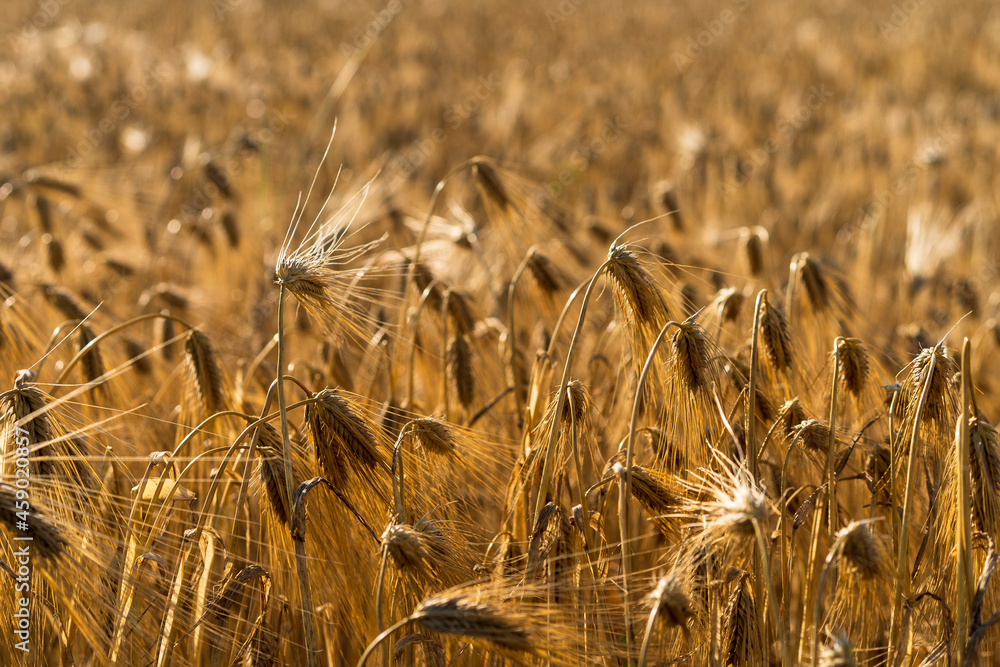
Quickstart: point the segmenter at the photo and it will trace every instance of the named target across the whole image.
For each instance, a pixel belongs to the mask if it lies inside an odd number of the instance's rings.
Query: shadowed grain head
[[[736,667],[758,664],[760,649],[756,618],[756,609],[748,576],[744,573],[738,580],[729,598],[723,613],[722,657],[724,665]]]
[[[488,601],[479,599],[473,592],[462,590],[445,592],[425,599],[417,607],[411,617],[424,629],[446,635],[484,641],[497,648],[520,653],[535,653],[538,648],[535,640],[533,624],[528,617]]]
[[[977,529],[990,535],[997,535],[1000,530],[1000,446],[996,429],[981,415],[970,419],[970,443],[971,450],[969,460],[972,483],[972,516],[973,526]]]
[[[843,529],[838,533],[837,538],[841,542],[840,557],[842,567],[854,574],[865,579],[871,579],[877,576],[881,571],[884,563],[878,544],[868,527],[867,523],[855,521]]]
[[[869,372],[869,366],[867,352],[862,342],[856,338],[844,338],[839,340],[837,344],[840,368],[839,372],[841,380],[850,393],[858,398],[865,387]]]
[[[709,361],[708,340],[703,329],[696,323],[689,320],[678,325],[671,339],[673,366],[682,383],[692,394],[705,386],[707,368]]]
[[[36,554],[42,558],[52,560],[59,558],[64,552],[68,543],[62,532],[39,506],[36,500],[32,505],[28,521],[24,522],[18,515],[18,502],[23,496],[18,494],[18,488],[5,482],[0,482],[0,522],[11,537],[29,537],[31,553]],[[27,531],[23,528],[26,522],[29,527]]]
[[[200,408],[203,415],[207,416],[226,409],[225,391],[222,372],[214,348],[206,334],[193,328],[189,333],[185,342],[186,392]]]
[[[446,350],[449,381],[454,390],[460,404],[467,409],[471,408],[474,398],[475,384],[473,368],[472,349],[465,334],[458,334],[450,337]]]
[[[760,320],[760,335],[764,350],[772,366],[776,371],[785,372],[793,365],[793,354],[788,325],[784,315],[779,309],[765,302]]]
[[[564,272],[545,254],[534,246],[528,253],[526,267],[540,291],[546,298],[551,298],[569,285],[569,281]]]
[[[635,253],[623,246],[612,246],[608,255],[609,262],[607,270],[616,300],[629,327],[645,327],[651,329],[654,335],[667,320],[668,311],[659,289],[647,267],[641,262]]]
[[[922,349],[911,364],[910,369],[902,384],[902,391],[905,409],[907,414],[915,413],[924,384],[929,382],[926,400],[921,417],[922,422],[935,421],[940,425],[950,421],[949,416],[955,402],[948,382],[957,370],[957,365],[942,345]],[[934,357],[933,374],[931,374],[931,361]]]
[[[351,402],[336,391],[325,389],[315,395],[316,401],[306,407],[305,415],[307,427],[313,440],[319,462],[326,476],[337,488],[344,488],[347,470],[352,469],[363,478],[374,484],[378,469],[388,469],[378,445],[378,440],[375,433]]]
[[[790,434],[792,438],[799,438],[802,446],[806,451],[824,453],[829,449],[829,444],[830,430],[827,425],[816,419],[807,419],[794,426]]]
[[[695,616],[694,608],[680,577],[671,574],[661,577],[654,588],[644,600],[644,606],[650,610],[655,616],[656,622],[664,628],[678,627],[685,630],[690,619]]]
[[[498,171],[492,164],[484,160],[477,160],[472,169],[478,189],[483,199],[505,211],[513,205],[509,192]]]
[[[407,425],[408,432],[414,439],[418,446],[430,453],[439,456],[450,456],[454,453],[456,448],[454,432],[449,424],[438,419],[428,417],[413,420]]]

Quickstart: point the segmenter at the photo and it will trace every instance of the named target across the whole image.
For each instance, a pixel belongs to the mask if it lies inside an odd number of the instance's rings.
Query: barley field
[[[1000,232],[1000,8],[991,2],[757,0],[428,2],[5,0],[0,22],[0,666],[272,666],[907,666],[1000,664],[1000,581],[996,581],[1000,520]]]

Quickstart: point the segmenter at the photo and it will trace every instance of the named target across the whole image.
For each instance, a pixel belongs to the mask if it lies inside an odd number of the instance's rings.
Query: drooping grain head
[[[971,449],[969,459],[972,482],[972,517],[973,525],[976,529],[995,537],[1000,531],[1000,446],[996,429],[982,416],[970,418],[969,445]]]
[[[926,399],[921,417],[922,422],[936,421],[940,426],[951,421],[949,416],[956,402],[949,387],[949,380],[957,369],[957,364],[948,354],[943,345],[933,347],[923,348],[911,364],[910,370],[902,384],[903,403],[906,415],[915,413],[921,393],[928,382]],[[933,373],[931,373],[931,361],[934,357]]]
[[[169,311],[161,311],[161,315],[167,315],[157,320],[157,329],[156,344],[160,349],[160,353],[164,360],[171,361],[175,358],[175,352],[173,344],[168,344],[168,341],[172,341],[176,334],[174,320],[169,317]]]
[[[222,625],[239,605],[247,584],[256,579],[261,579],[265,581],[270,581],[270,575],[265,569],[258,565],[249,565],[227,579],[218,593],[207,605],[205,614],[209,621],[217,625]]]
[[[191,329],[185,342],[186,392],[200,408],[202,416],[208,416],[227,409],[226,395],[222,372],[214,348],[206,334],[196,329]]]
[[[842,338],[837,345],[839,360],[839,374],[844,385],[855,398],[859,398],[867,382],[869,371],[869,365],[867,352],[862,342],[856,338]]]
[[[422,449],[433,455],[447,457],[452,456],[456,448],[456,439],[455,434],[451,426],[445,422],[434,418],[428,417],[413,420],[407,425],[408,432]]]
[[[635,253],[623,246],[612,246],[608,255],[610,261],[607,270],[616,300],[629,327],[642,327],[651,329],[655,334],[667,320],[668,311],[659,289],[649,270],[639,259]]]
[[[550,299],[569,285],[569,280],[564,272],[545,254],[534,246],[528,253],[526,266],[535,283],[544,297]]]
[[[106,373],[106,369],[100,349],[98,344],[92,344],[97,336],[88,324],[82,323],[77,330],[76,345],[77,353],[87,348],[87,350],[80,359],[81,368],[86,382],[92,382]]]
[[[718,292],[713,302],[712,308],[718,313],[720,319],[724,322],[734,322],[738,319],[746,300],[745,295],[740,291],[732,287],[722,289]]]
[[[505,211],[513,205],[509,192],[498,171],[492,164],[484,160],[478,160],[473,166],[473,174],[480,193],[484,200]]]
[[[15,453],[20,449],[25,447],[30,448],[30,474],[52,475],[57,468],[54,458],[57,452],[53,446],[45,444],[56,438],[57,430],[50,411],[44,412],[24,424],[19,423],[26,417],[43,409],[47,402],[44,394],[33,385],[16,382],[14,391],[6,393],[0,397],[0,409],[3,421],[2,456],[8,466],[4,473],[13,477]]]
[[[799,438],[803,448],[807,451],[817,453],[824,453],[828,451],[829,445],[830,430],[828,426],[816,419],[808,419],[801,422],[794,427],[791,432],[791,438]]]
[[[741,253],[745,268],[749,275],[753,277],[758,278],[762,275],[765,267],[764,250],[763,241],[761,237],[757,232],[746,228],[742,231],[741,238]]]
[[[462,335],[468,335],[472,333],[475,327],[476,319],[474,315],[468,298],[465,294],[458,290],[451,288],[444,293],[443,307],[455,333]]]
[[[415,576],[425,574],[425,568],[429,565],[426,561],[428,557],[426,543],[427,537],[409,525],[395,523],[388,526],[381,538],[382,547],[392,559],[399,570]]]
[[[639,465],[633,464],[632,469],[632,494],[636,501],[652,516],[669,514],[677,511],[680,505],[680,498],[670,482],[670,475]]]
[[[434,311],[441,311],[444,306],[444,295],[445,289],[440,282],[435,282],[435,277],[429,268],[424,263],[417,263],[413,268],[413,281],[418,291],[422,294],[430,288],[427,298],[426,305]]]
[[[263,494],[267,501],[267,507],[277,522],[287,526],[291,515],[286,487],[283,457],[283,448],[281,436],[275,428],[269,424],[263,423],[258,427],[257,434],[258,462],[256,472]]]
[[[446,350],[449,381],[454,390],[460,404],[467,409],[471,408],[473,403],[475,390],[472,349],[469,344],[467,336],[463,334],[458,334],[450,337]]]
[[[797,271],[801,282],[804,286],[807,298],[812,309],[817,312],[823,312],[829,307],[831,298],[831,288],[824,270],[820,264],[806,253],[802,253],[797,264]]]
[[[44,284],[41,284],[42,293],[48,303],[62,314],[66,319],[80,321],[85,319],[90,309],[76,294],[63,287]]]
[[[350,401],[334,390],[325,389],[315,395],[316,401],[306,406],[305,416],[307,427],[314,444],[319,462],[325,474],[336,487],[343,488],[348,470],[352,469],[364,479],[374,482],[379,469],[388,470],[382,453],[379,449],[377,436]]]
[[[794,437],[794,429],[801,423],[807,420],[807,416],[797,396],[784,403],[779,411],[780,417],[782,421],[779,427],[785,440],[790,442],[789,438]]]
[[[63,533],[49,517],[36,500],[32,503],[29,517],[26,522],[18,514],[19,501],[25,498],[24,492],[18,493],[19,489],[15,485],[0,481],[0,524],[12,538],[30,538],[30,552],[50,561],[60,558],[69,544]]]
[[[708,340],[703,329],[696,322],[686,321],[678,325],[671,339],[672,349],[672,364],[684,387],[693,394],[706,385],[706,374],[709,361],[709,347]]]
[[[764,492],[734,458],[720,458],[724,465],[721,471],[697,471],[690,480],[684,479],[677,481],[690,492],[685,496],[682,510],[677,515],[688,517],[702,525],[704,538],[711,544],[752,544],[757,525],[766,532],[766,521],[772,512]]]
[[[53,273],[58,274],[65,268],[66,262],[65,256],[61,242],[50,234],[43,234],[41,239],[42,243],[45,247],[47,262]]]
[[[479,599],[471,592],[460,590],[445,592],[425,599],[418,605],[411,617],[423,628],[432,632],[484,641],[500,649],[523,653],[535,653],[538,648],[535,641],[533,623],[527,616],[503,608],[491,602]]]
[[[793,364],[793,354],[788,325],[784,315],[779,309],[766,302],[762,306],[759,333],[765,353],[772,367],[779,372],[787,372]]]
[[[759,659],[760,649],[756,618],[756,609],[748,575],[740,576],[727,602],[723,616],[722,655],[724,665],[735,667],[742,667],[756,664]]]
[[[560,506],[552,502],[548,502],[542,509],[533,528],[531,537],[529,542],[527,568],[526,573],[530,576],[536,576],[547,558],[553,554],[569,527],[563,511]]]
[[[841,542],[840,557],[841,568],[864,579],[871,579],[877,576],[882,570],[884,563],[880,549],[866,522],[854,521],[838,533],[837,540]]]
[[[655,614],[656,622],[663,628],[677,627],[686,630],[688,622],[695,616],[694,608],[680,577],[672,574],[661,577],[658,581],[656,586],[644,600],[644,606],[650,609],[650,613]]]

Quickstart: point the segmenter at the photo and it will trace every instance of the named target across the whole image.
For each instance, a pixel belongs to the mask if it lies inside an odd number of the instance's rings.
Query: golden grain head
[[[24,490],[6,482],[0,482],[0,523],[6,530],[9,536],[15,539],[26,538],[30,540],[30,552],[44,559],[52,561],[61,557],[69,546],[69,541],[64,533],[35,500],[28,517],[26,519],[19,515],[20,502],[29,496]],[[25,546],[17,542],[13,542],[18,546]]]
[[[696,322],[686,321],[678,325],[671,339],[673,368],[678,375],[682,384],[689,392],[694,393],[706,385],[708,364],[710,356],[708,339],[703,329]]]
[[[427,452],[439,456],[451,456],[456,450],[456,435],[452,426],[439,419],[428,417],[410,421],[407,425],[408,433],[412,435],[418,445]]]
[[[458,334],[450,337],[446,352],[446,365],[450,383],[461,405],[467,409],[472,407],[475,391],[475,385],[472,348],[466,335]]]
[[[740,576],[726,604],[723,614],[722,656],[724,665],[736,667],[754,665],[759,660],[760,648],[756,618],[756,608],[748,576],[744,575]]]
[[[957,369],[957,364],[948,354],[943,345],[922,349],[910,366],[910,370],[902,384],[902,390],[905,409],[908,414],[915,414],[922,391],[927,386],[926,398],[921,417],[922,422],[936,421],[940,426],[951,421],[949,417],[955,402],[949,381]]]
[[[763,311],[760,320],[760,336],[764,351],[772,367],[778,372],[787,372],[793,364],[794,355],[788,325],[784,315],[779,309],[766,302],[762,307]]]
[[[537,649],[533,631],[533,623],[525,616],[504,608],[486,600],[480,600],[469,591],[460,590],[446,592],[425,599],[418,605],[411,616],[423,629],[441,634],[485,641],[496,647],[516,652],[534,653]]]
[[[796,425],[792,430],[790,434],[792,439],[798,438],[802,446],[806,451],[815,452],[827,452],[829,448],[830,429],[827,425],[816,419],[808,419]]]
[[[761,277],[763,273],[765,265],[763,240],[757,232],[745,228],[741,237],[741,246],[743,262],[748,273],[754,277]]]
[[[868,379],[869,371],[868,355],[863,343],[858,338],[841,338],[837,344],[837,351],[839,359],[839,371],[841,380],[850,393],[856,397],[860,397]]]
[[[498,170],[489,162],[485,160],[477,160],[473,167],[473,173],[475,180],[483,199],[498,207],[502,210],[506,210],[512,207],[513,203],[508,190]]]
[[[370,481],[378,468],[387,469],[383,454],[380,450],[378,438],[352,402],[334,390],[325,389],[315,394],[313,402],[307,405],[305,413],[306,423],[316,451],[318,460],[325,474],[335,486],[343,487],[347,470],[352,469]]]
[[[667,321],[667,308],[659,289],[649,270],[633,251],[624,246],[612,246],[608,254],[609,263],[607,269],[615,297],[628,325],[632,327],[648,327],[656,331]]]
[[[208,416],[220,411],[227,409],[226,393],[222,371],[214,347],[205,333],[193,328],[188,334],[185,345],[186,389],[202,411],[202,416]]]
[[[982,416],[970,418],[969,430],[970,462],[972,509],[972,523],[978,530],[994,536],[1000,529],[1000,443],[996,429]]]
[[[675,575],[666,575],[659,579],[656,586],[644,600],[645,606],[650,608],[650,613],[655,614],[656,621],[662,626],[686,629],[688,623],[695,615],[694,607],[681,579]]]
[[[819,312],[825,311],[830,305],[831,299],[831,287],[822,266],[813,258],[804,252],[798,261],[797,268],[799,277],[804,287],[808,301],[814,311]]]
[[[475,328],[476,319],[473,313],[469,298],[462,292],[450,287],[444,294],[443,307],[456,334],[463,335],[470,335]]]
[[[849,571],[864,579],[872,579],[880,573],[884,564],[880,548],[867,523],[855,521],[844,528],[837,534],[837,539],[841,544],[840,553],[841,563]]]
[[[528,253],[526,266],[536,285],[544,296],[551,297],[567,287],[570,281],[561,269],[545,254],[537,248],[532,248]]]

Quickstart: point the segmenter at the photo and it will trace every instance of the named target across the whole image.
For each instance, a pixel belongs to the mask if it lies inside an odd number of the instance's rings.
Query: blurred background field
[[[932,545],[913,585],[954,598],[949,533],[932,493],[955,483],[946,448],[953,442],[962,379],[950,365],[933,425],[922,426],[913,400],[925,366],[909,365],[920,351],[944,339],[949,361],[969,337],[977,406],[987,418],[1000,414],[1000,7],[986,0],[845,2],[740,0],[473,2],[347,2],[6,0],[0,14],[0,279],[4,293],[0,385],[10,387],[19,369],[32,367],[65,432],[78,435],[97,486],[87,505],[54,482],[42,502],[79,541],[81,570],[45,580],[71,635],[63,645],[46,619],[33,664],[104,664],[121,645],[120,664],[146,665],[176,643],[173,665],[250,660],[249,635],[268,629],[284,664],[305,664],[298,591],[287,521],[245,525],[234,519],[242,473],[256,478],[249,516],[268,504],[265,470],[238,465],[218,498],[150,524],[160,497],[150,492],[148,514],[135,512],[134,493],[153,452],[173,449],[198,421],[222,406],[257,415],[277,368],[275,263],[297,204],[317,173],[307,221],[334,187],[333,210],[345,203],[359,230],[350,242],[382,241],[351,265],[342,310],[365,315],[351,337],[292,307],[286,315],[288,371],[310,396],[335,386],[378,432],[376,480],[349,493],[381,539],[359,528],[339,505],[309,518],[324,536],[310,543],[323,659],[351,665],[383,626],[373,608],[383,531],[397,522],[387,474],[393,442],[408,418],[433,416],[461,432],[462,462],[418,458],[413,502],[448,525],[463,576],[450,571],[416,582],[393,570],[400,596],[386,597],[386,619],[404,618],[422,596],[477,577],[525,575],[532,525],[520,503],[539,491],[519,467],[544,438],[541,411],[560,374],[575,308],[552,346],[553,325],[571,289],[593,273],[617,238],[636,248],[678,321],[702,309],[720,401],[743,424],[753,299],[762,288],[785,310],[797,361],[792,372],[770,358],[760,385],[758,442],[796,396],[810,419],[830,415],[831,350],[837,335],[862,340],[871,364],[863,388],[840,405],[833,440],[846,448],[842,522],[882,514],[881,539],[898,547],[891,506],[872,471],[905,468],[903,436],[915,427],[927,439],[911,530]],[[585,462],[565,475],[553,501],[569,518],[581,490],[610,476],[618,446],[628,435],[637,369],[647,350],[634,347],[635,321],[597,295],[575,370],[594,408]],[[216,644],[190,630],[212,587],[231,581],[220,556],[181,580],[190,601],[162,639],[168,589],[200,506],[239,566],[259,561],[273,577],[275,599],[218,622]],[[563,551],[578,567],[573,598],[585,612],[564,620],[562,640],[606,614],[609,638],[584,657],[539,652],[525,664],[624,664],[639,651],[623,644],[617,523],[612,506],[600,550],[604,572],[583,576],[581,536]],[[689,451],[727,438],[709,388],[690,401],[671,365],[642,405],[643,427],[668,431]],[[89,339],[137,315],[163,312],[200,328],[217,351],[217,403],[207,393],[188,331],[145,322],[101,344],[102,366],[69,365]],[[889,652],[890,573],[856,628],[850,603],[831,598],[824,630],[850,626],[863,664],[883,664]],[[778,597],[795,602],[790,628],[807,656],[811,619],[802,606],[834,532],[800,544]],[[631,520],[641,592],[669,561],[692,563],[682,540],[635,512]],[[152,612],[124,611],[123,561],[136,555],[131,533],[154,545],[163,579],[135,584]],[[661,659],[709,660],[717,640],[702,608],[687,635],[672,628],[655,643]],[[506,290],[530,248],[549,253],[564,274],[550,295],[522,288],[509,310]],[[648,430],[636,461],[686,487],[678,494],[701,501],[711,484],[672,467]],[[920,609],[907,652],[922,659],[951,628],[951,617]],[[293,416],[292,438],[311,474],[332,476],[305,416]],[[197,453],[230,444],[244,426],[235,419],[197,433]],[[761,488],[777,504],[782,448],[762,452]],[[217,452],[194,469],[186,485],[201,503],[222,461]],[[501,664],[507,653],[462,653],[461,643],[435,634],[455,664]],[[474,381],[455,379],[454,339],[465,339],[475,359]],[[759,562],[744,551],[721,560],[750,573],[760,597]],[[791,480],[799,492],[820,487],[826,459]],[[556,376],[532,375],[536,353],[549,347]],[[406,282],[425,219],[430,221],[418,271]],[[436,312],[413,324],[400,319],[420,302]],[[761,612],[761,639],[777,640],[778,631]],[[5,627],[0,662],[15,650]],[[1000,537],[980,513],[975,530]],[[997,648],[992,633],[983,645],[986,664]],[[87,314],[88,328],[58,343]],[[741,592],[744,579],[730,577],[720,585]],[[894,391],[906,410],[887,415]],[[4,408],[7,438],[18,411]],[[746,650],[749,662],[766,660],[760,647]],[[93,387],[98,368],[119,370]],[[523,413],[534,389],[538,413]],[[137,629],[122,641],[122,617]]]

